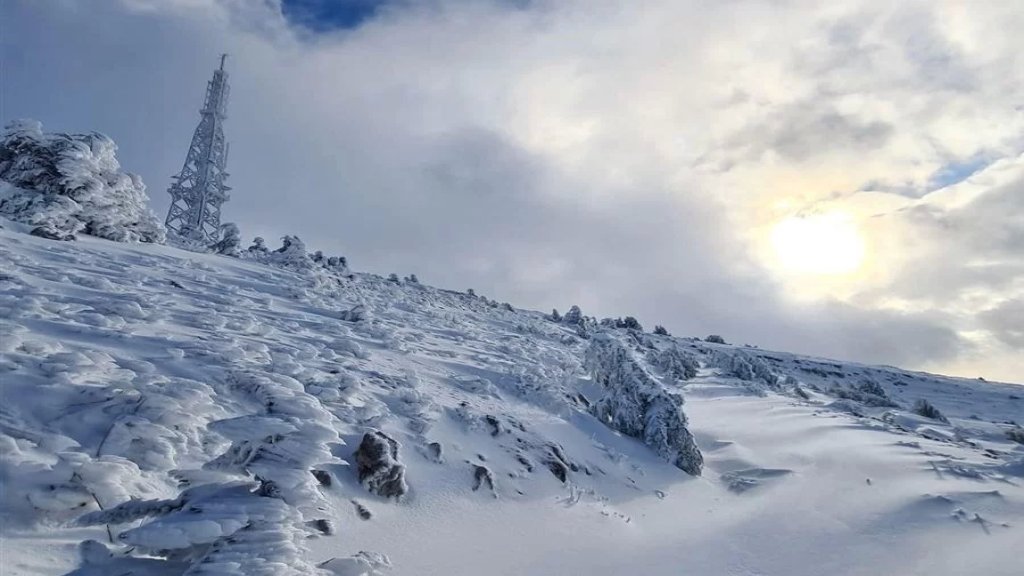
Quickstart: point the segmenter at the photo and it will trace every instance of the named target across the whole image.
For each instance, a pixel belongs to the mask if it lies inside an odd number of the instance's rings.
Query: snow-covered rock
[[[399,460],[399,445],[397,441],[380,431],[374,430],[366,433],[363,438],[354,455],[357,466],[359,481],[369,491],[386,498],[400,498],[408,492],[408,486],[405,480],[405,467]]]

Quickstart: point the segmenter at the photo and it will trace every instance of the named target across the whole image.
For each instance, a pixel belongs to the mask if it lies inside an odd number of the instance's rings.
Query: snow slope
[[[1011,438],[1024,420],[1024,388],[617,330],[580,338],[575,327],[468,295],[361,274],[349,279],[155,245],[124,245],[91,238],[62,243],[32,236],[7,222],[0,232],[0,405],[2,571],[5,576],[27,574],[580,574],[814,575],[825,574],[1022,574],[1019,551],[1024,543],[1024,446]],[[625,379],[614,397],[602,362],[585,360],[602,341],[632,363],[625,373],[644,381],[643,395]],[[691,477],[680,464],[662,443],[688,430],[703,456],[703,474]],[[633,415],[633,393],[655,403],[681,393],[685,419],[668,423],[652,409]],[[374,431],[380,432],[375,470],[362,474],[357,447]],[[920,417],[911,408],[925,398],[944,419]],[[383,485],[406,493],[399,498],[379,496]],[[593,414],[618,422],[618,432]],[[695,360],[696,376],[681,367]]]

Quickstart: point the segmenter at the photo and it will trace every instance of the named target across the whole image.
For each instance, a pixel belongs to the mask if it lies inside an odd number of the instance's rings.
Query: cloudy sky
[[[721,334],[733,342],[960,375],[1024,382],[1024,52],[1020,48],[1024,3],[1015,0],[842,2],[711,0],[626,1],[586,0],[6,0],[0,3],[0,119],[36,117],[51,131],[103,131],[119,142],[121,163],[147,181],[155,211],[166,211],[168,178],[180,169],[206,83],[222,52],[227,52],[232,91],[227,124],[233,197],[224,212],[248,237],[299,234],[311,248],[348,256],[357,271],[416,273],[423,281],[546,310],[576,304],[596,316],[632,315],[681,335]]]

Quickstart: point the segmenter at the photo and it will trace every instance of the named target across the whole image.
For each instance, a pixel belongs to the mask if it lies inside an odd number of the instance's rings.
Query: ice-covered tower
[[[229,89],[227,73],[224,68],[226,54],[221,56],[220,67],[215,72],[207,87],[204,106],[201,111],[201,119],[195,131],[181,173],[172,177],[174,181],[168,191],[173,198],[165,223],[170,235],[182,241],[208,245],[220,240],[220,212],[222,204],[227,200],[230,188],[224,183],[227,177],[226,166],[228,148],[223,131]]]

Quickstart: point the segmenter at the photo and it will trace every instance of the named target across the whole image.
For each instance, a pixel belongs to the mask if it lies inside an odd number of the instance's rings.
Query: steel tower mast
[[[207,246],[220,240],[220,206],[229,199],[227,193],[231,188],[225,185],[228,148],[223,131],[229,89],[227,72],[223,69],[227,54],[222,54],[220,64],[207,86],[204,105],[201,111],[201,119],[193,135],[183,168],[180,173],[171,177],[175,180],[167,192],[173,197],[165,223],[169,232],[180,241],[200,243]]]

